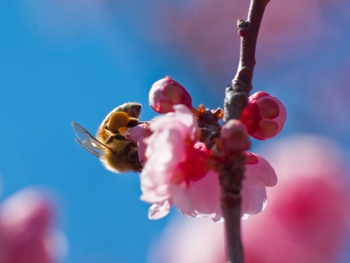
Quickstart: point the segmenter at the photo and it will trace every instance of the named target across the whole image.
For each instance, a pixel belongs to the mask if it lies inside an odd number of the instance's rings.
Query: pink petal
[[[168,201],[167,200],[162,203],[156,203],[152,205],[149,209],[149,211],[148,215],[149,219],[155,219],[153,220],[159,219],[164,217],[169,213],[170,209],[170,205]]]
[[[174,111],[176,112],[171,112],[161,116],[155,118],[151,121],[150,126],[151,130],[160,132],[164,130],[175,129],[182,133],[183,138],[189,137],[194,140],[199,137],[198,131],[198,127],[196,119],[191,112],[186,106],[182,105],[174,105]]]
[[[128,130],[126,134],[126,138],[136,144],[138,149],[138,157],[144,167],[145,162],[147,158],[146,158],[145,154],[147,146],[145,142],[145,138],[151,135],[151,133],[149,129],[149,123],[145,123],[138,125],[129,129]]]
[[[221,212],[221,208],[220,199],[221,191],[219,183],[218,174],[213,171],[209,171],[207,175],[201,179],[197,181],[191,182],[188,190],[190,199],[193,205],[193,208],[196,215],[209,217],[216,221],[220,220],[222,217]]]
[[[249,152],[248,154],[252,155],[256,158],[257,162],[258,163],[251,164],[247,163],[246,167],[246,171],[245,173],[246,177],[256,177],[260,179],[264,182],[265,186],[267,186],[271,187],[276,185],[277,183],[277,176],[275,172],[273,167],[270,165],[268,161],[259,155],[254,153]]]
[[[249,215],[253,215],[258,213],[260,212],[265,208],[267,199],[266,190],[266,188],[263,182],[259,180],[249,179],[251,178],[247,178],[243,181],[243,185],[241,193],[242,197],[242,203],[241,212],[244,218],[245,218]]]

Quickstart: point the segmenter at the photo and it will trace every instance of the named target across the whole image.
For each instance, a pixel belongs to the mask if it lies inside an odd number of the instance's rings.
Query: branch
[[[225,123],[232,119],[239,119],[242,112],[248,103],[248,99],[252,86],[252,80],[254,67],[256,63],[255,58],[255,53],[258,34],[265,8],[270,0],[251,0],[247,22],[239,19],[237,23],[238,28],[238,32],[241,37],[240,58],[237,73],[230,86],[226,90],[226,95],[224,103],[224,121]],[[228,263],[243,263],[243,249],[240,234],[241,202],[241,197],[240,192],[244,176],[245,158],[242,151],[238,151],[237,153],[229,157],[229,161],[223,166],[219,174],[221,189],[221,200],[222,210],[225,220],[227,251]]]

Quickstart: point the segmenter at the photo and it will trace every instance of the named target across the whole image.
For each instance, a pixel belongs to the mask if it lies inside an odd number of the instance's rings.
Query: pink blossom
[[[189,109],[183,105],[176,105],[173,112],[159,117],[150,123],[150,127],[153,133],[146,141],[148,145],[146,152],[147,161],[141,174],[142,200],[153,204],[149,211],[149,218],[158,219],[167,215],[171,206],[175,204],[183,215],[194,217],[207,216],[216,221],[221,219],[220,190],[218,175],[215,171],[209,170],[208,164],[210,151],[202,143],[198,142],[199,135],[196,118],[191,113]],[[265,186],[272,186],[276,184],[277,178],[272,167],[262,157],[252,154],[246,154],[249,158],[246,173],[247,178],[243,183],[243,207],[242,214],[256,214],[262,210],[266,201],[266,191]]]
[[[2,203],[0,207],[0,263],[26,263],[30,262],[41,263],[49,263],[54,261],[56,247],[52,246],[58,244],[53,244],[53,231],[51,231],[51,225],[53,214],[52,205],[47,200],[47,196],[35,190],[27,189],[20,192],[11,197]]]
[[[266,147],[265,151],[279,175],[279,185],[269,190],[269,207],[260,214],[242,221],[242,234],[246,263],[277,263],[284,262],[288,263],[311,262],[323,263],[348,261],[338,261],[343,249],[348,249],[342,243],[349,234],[350,209],[348,188],[350,182],[343,179],[350,174],[342,165],[342,159],[346,158],[344,153],[330,140],[313,136],[298,136],[290,139],[277,142],[273,146]],[[225,263],[223,224],[214,224],[208,220],[188,220],[181,217],[171,224],[151,252],[150,263],[166,262],[171,263],[182,262]]]
[[[241,121],[246,125],[248,132],[252,137],[259,140],[263,140],[271,138],[277,135],[282,129],[284,125],[286,118],[286,110],[284,106],[277,98],[272,96],[264,92],[260,91],[255,93],[249,97],[248,104],[242,113],[241,117]]]
[[[187,105],[186,106],[191,109],[192,105],[192,99],[190,95],[184,87],[180,84],[168,76],[154,83],[150,91],[149,96],[149,103],[152,109],[159,113],[165,113],[173,111],[173,106],[179,104]]]
[[[138,157],[141,162],[141,163],[143,167],[147,159],[145,155],[147,145],[145,144],[144,139],[152,134],[149,128],[149,123],[145,122],[134,127],[128,129],[126,133],[126,138],[136,144],[138,149]]]
[[[186,213],[191,213],[192,209],[191,202],[188,202],[188,189],[192,189],[191,183],[200,180],[208,172],[207,163],[209,157],[209,153],[202,144],[198,144],[199,133],[196,120],[187,107],[183,105],[176,105],[174,108],[175,112],[166,114],[155,119],[151,122],[150,127],[153,133],[147,140],[148,145],[146,152],[147,161],[141,175],[141,186],[143,193],[140,199],[155,204],[150,208],[149,215],[150,218],[156,219],[166,215],[169,211],[170,205],[175,204]]]

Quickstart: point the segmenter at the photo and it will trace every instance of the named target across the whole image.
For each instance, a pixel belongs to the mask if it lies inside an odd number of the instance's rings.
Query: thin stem
[[[242,112],[248,103],[248,99],[252,86],[253,71],[256,63],[255,58],[255,53],[258,34],[265,8],[270,0],[251,0],[247,21],[239,20],[237,24],[238,28],[238,32],[241,37],[240,58],[237,73],[230,86],[226,90],[226,95],[224,105],[224,121],[225,123],[231,119],[239,119]],[[240,192],[244,176],[245,158],[242,151],[237,151],[222,168],[219,174],[221,189],[221,201],[222,209],[225,221],[227,252],[228,263],[243,263],[244,259],[243,250],[240,233],[241,203],[241,196]]]

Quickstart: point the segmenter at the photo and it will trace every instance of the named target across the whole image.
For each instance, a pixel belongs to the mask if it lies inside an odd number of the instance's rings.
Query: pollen
[[[107,126],[110,131],[114,132],[118,131],[118,129],[122,127],[126,127],[129,122],[130,119],[126,112],[116,112],[112,114],[110,118]]]

